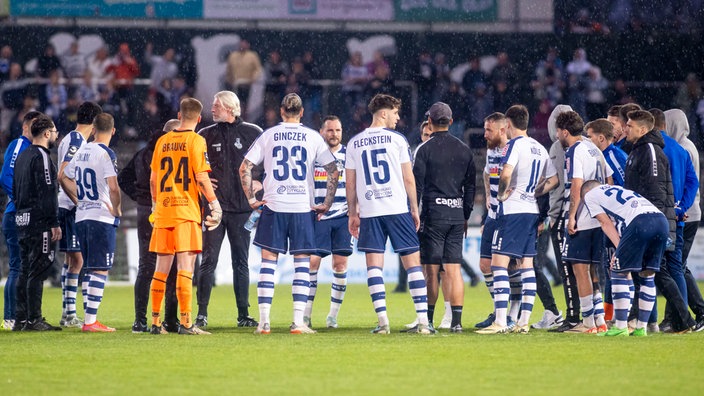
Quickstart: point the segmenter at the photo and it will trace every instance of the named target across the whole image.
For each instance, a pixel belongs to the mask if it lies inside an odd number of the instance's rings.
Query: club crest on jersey
[[[243,146],[241,142],[239,137],[237,137],[235,142],[234,145],[236,148],[241,150]]]

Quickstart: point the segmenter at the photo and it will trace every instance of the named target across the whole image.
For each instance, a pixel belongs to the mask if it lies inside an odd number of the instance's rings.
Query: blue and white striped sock
[[[654,275],[650,275],[648,276],[641,276],[641,282],[639,296],[639,305],[638,320],[636,328],[644,328],[647,326],[656,298],[656,290],[654,280]]]
[[[491,273],[483,274],[485,280],[485,284],[489,293],[493,300],[494,286],[494,277],[493,273],[489,272]]]
[[[507,310],[510,291],[510,284],[507,269],[499,266],[492,266],[493,280],[493,291],[495,314],[496,317],[495,322],[500,326],[505,327],[506,325]]]
[[[594,308],[593,295],[590,295],[579,298],[580,302],[580,306],[582,315],[583,323],[587,328],[591,328],[595,327],[594,314]]]
[[[521,271],[517,269],[513,269],[508,271],[510,288],[508,317],[517,322],[520,315],[522,296],[522,290]]]
[[[66,293],[66,276],[68,272],[68,265],[69,264],[65,263],[62,265],[61,274],[61,278],[60,276],[62,291],[62,311],[65,315],[66,313],[67,308]]]
[[[66,273],[65,280],[65,292],[64,296],[65,310],[66,315],[76,315],[76,301],[78,284],[78,280],[79,274]]]
[[[632,278],[631,281],[629,284],[629,289],[630,305],[632,306],[634,302],[635,298],[635,283],[634,285]]]
[[[386,309],[385,288],[383,278],[383,271],[381,267],[372,266],[367,268],[367,282],[369,291],[375,311],[378,317],[378,324],[381,326],[388,325],[389,323]]]
[[[407,269],[409,287],[409,291],[413,300],[419,324],[428,325],[428,306],[426,282],[422,270],[421,266],[416,266]]]
[[[532,312],[535,300],[537,285],[534,268],[522,268],[520,272],[522,284],[522,289],[521,312],[520,317],[517,321],[518,326],[527,326],[529,322]]]
[[[605,325],[604,315],[605,316],[603,299],[601,293],[598,289],[593,295],[594,312],[595,324],[597,326],[601,326]]]
[[[631,296],[631,292],[633,289],[633,281],[625,274],[612,271],[611,274],[612,299],[614,307],[614,326],[617,328],[622,329],[627,327],[628,316],[631,306],[632,297]]]
[[[317,291],[317,277],[318,271],[309,272],[309,290],[308,297],[304,313],[304,316],[310,317],[312,316],[312,312],[314,301]]]
[[[330,310],[328,316],[336,318],[339,312],[340,307],[343,301],[346,290],[347,278],[347,274],[346,270],[341,272],[333,272],[334,277],[333,278],[331,289],[331,297]]]
[[[107,276],[90,272],[90,279],[87,294],[87,307],[85,315],[85,324],[88,325],[95,323],[97,319],[97,312],[103,297],[104,288]]]
[[[90,278],[90,274],[87,272],[85,272],[83,278],[81,282],[82,290],[82,300],[83,302],[84,314],[87,310],[87,302],[88,300],[87,295],[89,287]]]
[[[310,261],[310,257],[304,257],[300,258],[294,258],[294,275],[292,287],[293,307],[293,322],[298,326],[304,325],[303,319],[304,313],[309,296],[310,288],[310,274],[309,276]]]
[[[274,279],[277,262],[273,260],[262,259],[257,288],[258,301],[260,317],[260,323],[265,324],[270,324],[270,314],[274,293],[274,286],[275,284]]]

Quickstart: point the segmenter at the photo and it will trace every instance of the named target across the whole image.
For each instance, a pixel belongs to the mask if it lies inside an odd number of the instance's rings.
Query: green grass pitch
[[[393,333],[389,335],[370,335],[376,319],[366,285],[350,285],[339,318],[341,328],[333,330],[322,328],[329,305],[329,285],[320,285],[312,325],[320,331],[313,335],[289,335],[288,330],[292,314],[291,286],[277,285],[272,312],[272,335],[254,336],[251,329],[236,329],[233,290],[229,285],[214,287],[210,310],[210,336],[193,336],[132,334],[133,302],[131,287],[107,287],[99,315],[102,322],[119,330],[112,334],[83,334],[77,329],[48,333],[22,333],[0,332],[0,394],[5,395],[83,394],[148,395],[213,394],[230,395],[260,394],[393,395],[493,395],[704,395],[704,333],[677,335],[656,334],[645,338],[606,339],[590,335],[565,335],[533,330],[527,335],[476,335],[470,325],[485,318],[492,306],[483,287],[467,289],[464,317],[465,334],[448,334],[445,330],[434,336],[422,336],[399,333],[404,324],[415,319],[409,294],[388,293],[388,307]],[[44,300],[44,313],[51,324],[57,324],[60,316],[60,289],[46,288]],[[251,290],[252,314],[257,318],[256,289]],[[537,301],[531,323],[539,320],[543,310]],[[561,301],[561,290],[555,289],[555,296]],[[443,308],[439,307],[437,316],[441,317]],[[659,299],[660,312],[665,302]]]

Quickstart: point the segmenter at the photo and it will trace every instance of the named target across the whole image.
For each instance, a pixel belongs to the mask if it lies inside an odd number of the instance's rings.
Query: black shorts
[[[421,264],[427,264],[460,263],[462,259],[462,255],[464,235],[464,224],[435,224],[423,223],[419,232]]]

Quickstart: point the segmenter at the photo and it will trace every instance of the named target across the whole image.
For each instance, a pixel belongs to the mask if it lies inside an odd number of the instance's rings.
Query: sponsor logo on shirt
[[[30,215],[29,211],[24,213],[15,215],[15,221],[17,226],[28,226],[30,222]]]
[[[437,205],[446,206],[450,208],[462,208],[463,206],[463,198],[441,198],[439,197],[435,199],[435,204]]]

